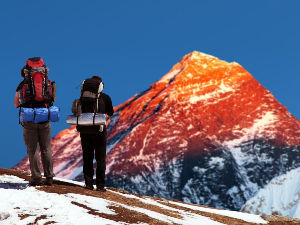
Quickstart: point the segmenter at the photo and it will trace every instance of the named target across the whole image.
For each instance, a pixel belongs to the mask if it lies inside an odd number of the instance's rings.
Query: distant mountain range
[[[300,122],[283,106],[257,81],[238,63],[228,63],[215,57],[198,52],[192,52],[181,59],[170,71],[146,90],[128,100],[115,108],[115,113],[108,125],[107,186],[116,187],[135,193],[172,199],[224,209],[239,210],[274,178],[300,167]],[[59,133],[52,141],[52,146],[54,157],[55,174],[59,177],[77,180],[82,180],[82,160],[80,138],[74,126]],[[28,170],[28,161],[26,157],[15,168]]]

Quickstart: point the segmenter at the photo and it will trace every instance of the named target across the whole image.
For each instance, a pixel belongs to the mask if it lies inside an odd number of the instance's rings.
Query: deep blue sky
[[[57,105],[61,107],[61,122],[53,124],[52,136],[56,135],[59,131],[68,127],[65,123],[65,116],[69,114],[73,99],[79,96],[79,85],[83,79],[93,74],[98,74],[103,77],[105,84],[105,92],[110,95],[115,106],[148,87],[166,73],[186,54],[194,50],[210,54],[227,61],[237,61],[247,70],[283,104],[295,117],[300,118],[299,92],[300,70],[300,31],[299,27],[300,17],[299,11],[300,1],[296,0],[226,0],[186,0],[182,1],[170,0],[127,0],[103,1],[98,0],[82,1],[64,1],[60,0],[42,1],[11,0],[0,2],[0,59],[2,84],[0,90],[2,102],[0,122],[1,122],[1,136],[0,167],[10,167],[16,164],[26,153],[22,135],[22,128],[18,123],[18,113],[13,104],[15,89],[21,79],[20,70],[28,57],[42,56],[50,69],[49,77],[57,82]]]

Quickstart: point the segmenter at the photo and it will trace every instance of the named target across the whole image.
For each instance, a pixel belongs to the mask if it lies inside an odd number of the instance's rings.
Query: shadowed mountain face
[[[254,195],[273,178],[300,166],[300,121],[294,117],[276,100],[272,94],[259,84],[243,67],[236,63],[229,63],[199,52],[192,52],[184,57],[164,76],[147,90],[134,96],[126,102],[115,108],[116,112],[108,125],[107,186],[123,188],[131,192],[147,195],[163,197],[169,199],[173,198],[193,203],[222,208],[239,210],[246,201]],[[82,160],[79,134],[72,128],[60,132],[52,141],[56,175],[61,177],[82,180]],[[28,170],[28,163],[26,158],[18,164],[16,168]]]

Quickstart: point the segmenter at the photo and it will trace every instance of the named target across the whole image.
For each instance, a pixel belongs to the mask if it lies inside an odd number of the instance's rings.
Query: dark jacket
[[[112,116],[114,112],[111,99],[107,94],[103,93],[101,93],[99,97],[98,104],[98,109],[97,113],[107,114],[108,116]],[[100,127],[99,125],[89,126],[81,126],[79,125],[76,127],[79,132],[84,133],[91,133],[91,134],[100,132],[99,131]],[[95,104],[97,104],[93,101],[83,101],[81,100],[82,109],[82,113],[93,113],[95,109]],[[106,132],[106,127],[105,130]]]

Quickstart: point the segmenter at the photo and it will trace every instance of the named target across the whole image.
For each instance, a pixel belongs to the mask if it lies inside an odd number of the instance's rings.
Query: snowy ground
[[[8,175],[0,175],[0,224],[6,225],[49,224],[76,224],[80,225],[99,224],[105,224],[109,225],[120,224],[149,224],[147,223],[129,223],[112,220],[110,216],[116,216],[117,212],[111,207],[124,208],[154,219],[164,224],[182,224],[191,225],[195,224],[212,225],[220,225],[225,223],[218,222],[206,216],[197,214],[196,212],[206,212],[220,215],[232,218],[235,218],[252,223],[259,223],[264,224],[268,223],[259,216],[237,212],[205,208],[199,206],[160,199],[156,199],[117,192],[109,189],[106,193],[117,195],[121,198],[137,201],[140,205],[145,205],[153,207],[160,207],[162,211],[157,211],[124,203],[103,198],[72,193],[62,194],[45,192],[33,187],[28,187],[28,182],[16,176]],[[79,186],[83,184],[79,182],[72,182]],[[163,210],[167,210],[169,213],[164,215]],[[97,212],[93,214],[89,213],[91,211]]]

